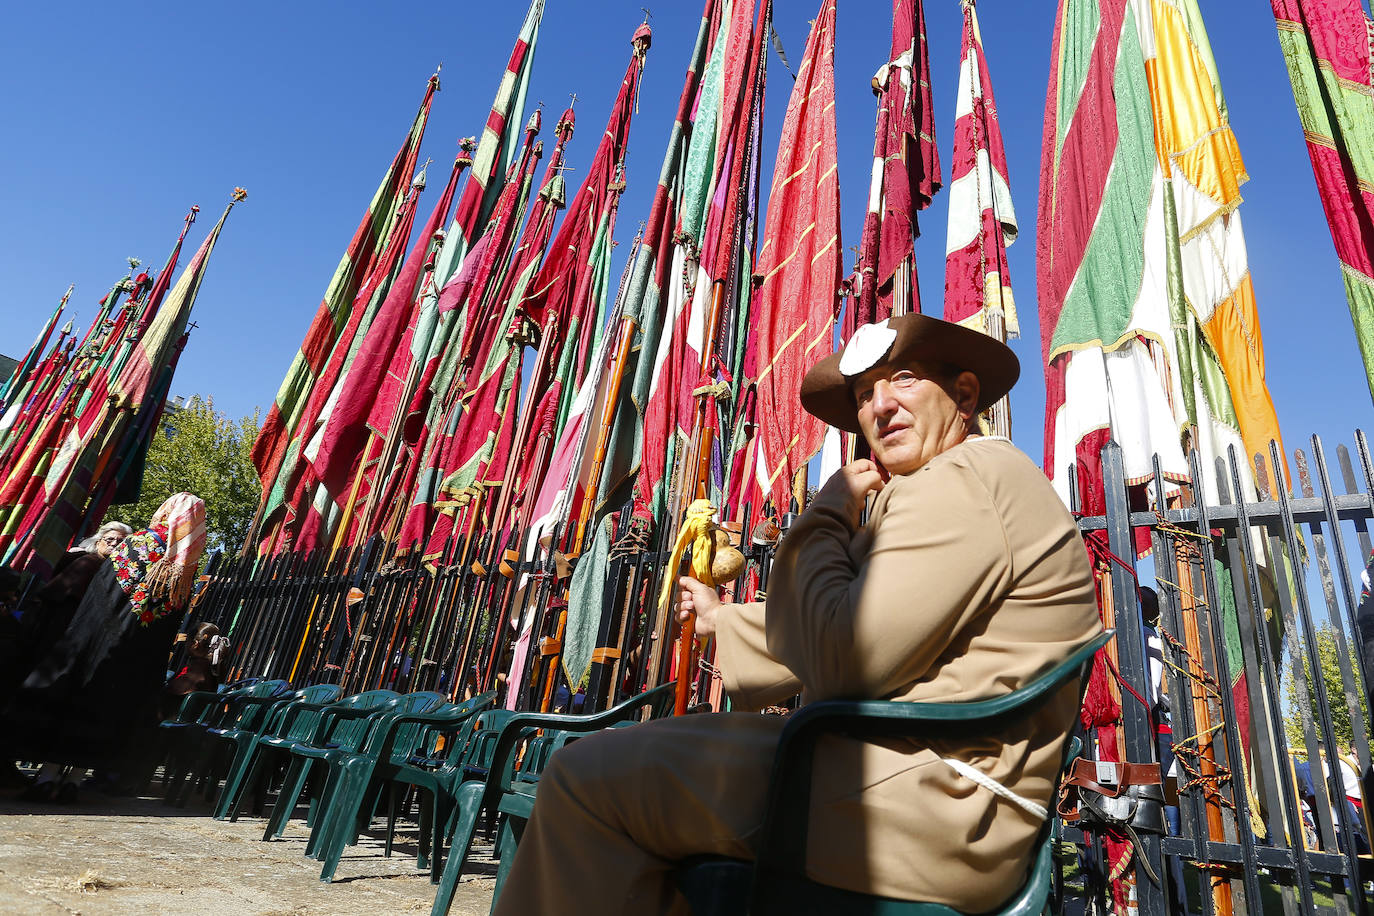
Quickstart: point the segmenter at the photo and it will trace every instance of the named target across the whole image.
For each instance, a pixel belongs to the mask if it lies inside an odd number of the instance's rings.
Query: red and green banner
[[[1371,23],[1360,0],[1270,0],[1320,196],[1341,266],[1347,299],[1370,390],[1374,396],[1374,80],[1371,76]]]
[[[989,316],[1000,315],[1007,338],[1019,336],[1019,327],[1012,295],[1006,249],[1017,237],[1018,225],[1009,187],[1007,160],[976,10],[972,2],[964,5],[963,42],[959,84],[956,100],[956,121],[949,201],[944,320],[965,324],[989,334]]]
[[[332,526],[347,510],[340,502],[350,497],[367,502],[377,477],[378,463],[363,468],[363,458],[386,460],[384,454],[374,454],[373,444],[386,438],[391,429],[391,416],[380,431],[367,424],[385,383],[388,369],[398,358],[397,350],[418,304],[416,298],[424,266],[432,255],[432,238],[448,219],[464,160],[454,162],[447,184],[368,329],[347,374],[341,379],[336,405],[321,428],[321,438],[310,465],[321,489],[312,505],[312,525],[321,528],[317,541],[333,534]],[[368,480],[361,490],[350,485],[361,472]]]
[[[914,240],[918,233],[916,212],[927,207],[942,183],[935,133],[923,0],[893,0],[892,40],[889,60],[873,76],[873,88],[878,101],[873,160],[866,214],[859,252],[859,287],[855,302],[854,325],[882,320],[890,315],[921,311],[915,267]]]
[[[162,405],[153,403],[165,389],[166,373],[180,354],[191,313],[212,252],[232,206],[247,195],[239,189],[142,334],[134,340],[122,339],[118,357],[101,362],[69,422],[52,427],[61,431],[56,451],[44,450],[11,473],[11,479],[28,477],[22,495],[10,497],[9,481],[0,497],[0,547],[9,566],[23,566],[44,578],[86,520],[91,507],[104,509],[111,495],[96,488],[98,484],[112,485],[116,475],[109,472],[136,450],[137,441],[125,441],[131,431],[137,440],[139,418]]]
[[[434,93],[438,90],[438,77],[431,77],[421,104],[410,129],[385,174],[334,273],[299,350],[291,364],[253,446],[252,459],[262,481],[265,501],[276,486],[279,471],[314,387],[352,315],[358,293],[387,242],[415,168]]]
[[[757,431],[756,471],[760,490],[778,506],[787,506],[794,476],[821,447],[826,426],[800,408],[800,382],[809,367],[831,352],[842,277],[834,84],[835,0],[825,0],[812,28],[787,109],[768,198],[767,219],[758,269],[763,278],[751,305],[756,315],[757,415],[766,418]]]

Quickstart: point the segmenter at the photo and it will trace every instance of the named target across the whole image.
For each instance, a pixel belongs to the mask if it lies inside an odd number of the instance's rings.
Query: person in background
[[[19,621],[19,656],[4,677],[7,682],[0,687],[0,708],[8,698],[9,692],[20,684],[39,660],[47,655],[67,630],[93,578],[119,545],[133,531],[128,525],[117,521],[107,522],[95,533],[64,554],[55,565],[53,577],[34,592],[26,603]]]
[[[1176,771],[1173,741],[1171,708],[1165,671],[1163,644],[1160,627],[1160,609],[1156,590],[1147,586],[1140,586],[1139,591],[1142,626],[1148,668],[1150,697],[1156,746],[1162,777],[1166,779]],[[1169,859],[1169,893],[1172,906],[1170,912],[1185,916],[1190,914],[1182,860],[1175,856]],[[1166,823],[1171,836],[1181,836],[1180,810],[1176,805],[1166,805],[1164,809]]]
[[[190,594],[206,539],[204,502],[190,493],[178,493],[162,504],[144,529],[125,537],[95,572],[63,635],[36,663],[3,712],[0,729],[28,758],[49,761],[27,794],[35,800],[74,801],[81,776],[92,763],[117,771],[128,753],[146,739],[145,731],[153,726],[168,656]],[[58,762],[76,765],[60,782]]]
[[[219,688],[230,645],[229,640],[221,635],[218,626],[208,623],[200,623],[197,628],[187,653],[186,663],[164,688],[161,705],[161,718],[167,718],[175,714],[185,696],[195,691],[214,691]]]
[[[7,693],[7,687],[18,682],[14,672],[23,657],[23,652],[20,637],[20,624],[13,612],[19,598],[21,577],[18,572],[6,567],[0,567],[0,704]],[[13,761],[0,760],[0,789],[21,786],[26,782]]]

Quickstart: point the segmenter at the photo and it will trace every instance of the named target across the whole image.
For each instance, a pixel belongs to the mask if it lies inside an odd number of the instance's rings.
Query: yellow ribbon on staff
[[[711,572],[715,553],[714,524],[712,520],[716,510],[709,500],[697,499],[690,504],[671,553],[660,597],[660,612],[665,611],[669,606],[681,560],[689,544],[692,548],[691,575],[711,588],[717,585]]]

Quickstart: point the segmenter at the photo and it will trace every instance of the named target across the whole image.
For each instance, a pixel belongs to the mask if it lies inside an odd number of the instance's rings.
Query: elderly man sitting
[[[976,436],[976,416],[1008,392],[1020,371],[1008,347],[976,331],[914,314],[860,328],[843,352],[824,359],[808,372],[800,394],[805,409],[834,426],[864,434],[874,457],[849,464],[830,479],[786,535],[771,571],[767,604],[721,604],[713,588],[683,578],[679,611],[696,615],[696,633],[717,641],[717,659],[734,710],[757,710],[802,691],[805,700],[837,698],[962,701],[1008,694],[1063,659],[1100,630],[1089,563],[1073,520],[1040,470],[1005,438]],[[752,859],[773,755],[785,719],[739,711],[653,722],[576,741],[553,756],[496,912],[682,913],[686,907],[668,875],[674,862],[699,853]],[[1079,697],[1071,684],[1023,723],[975,740],[863,742],[833,737],[817,752],[807,870],[812,879],[849,890],[937,902],[977,913],[996,907],[1020,888],[1041,822],[1015,799],[1048,805]],[[1006,788],[1004,798],[960,772],[967,764]]]

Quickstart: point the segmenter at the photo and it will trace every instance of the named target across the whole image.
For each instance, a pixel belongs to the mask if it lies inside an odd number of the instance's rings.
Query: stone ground
[[[416,824],[400,822],[392,858],[382,856],[384,830],[375,830],[346,851],[332,885],[319,882],[319,864],[303,856],[308,833],[302,820],[293,820],[280,841],[261,842],[262,818],[242,817],[235,823],[213,821],[204,802],[196,796],[183,810],[164,806],[159,797],[117,798],[86,790],[72,806],[19,802],[14,791],[0,791],[0,916],[53,916],[70,913],[85,916],[156,916],[162,914],[221,916],[281,916],[428,913],[435,895],[427,873],[415,869]],[[484,916],[488,912],[496,868],[489,845],[478,846],[455,896],[451,916]]]

